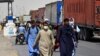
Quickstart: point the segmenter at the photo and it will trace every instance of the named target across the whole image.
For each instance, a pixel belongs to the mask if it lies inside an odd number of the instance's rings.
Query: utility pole
[[[13,16],[13,9],[12,2],[8,2],[8,16]]]

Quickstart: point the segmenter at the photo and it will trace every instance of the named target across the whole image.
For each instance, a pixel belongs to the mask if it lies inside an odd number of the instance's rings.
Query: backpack
[[[39,31],[39,29],[36,25],[37,35]]]
[[[31,35],[30,31],[31,27],[29,27],[28,32],[27,38],[28,36],[29,38],[30,33]],[[37,35],[39,31],[39,30],[37,26],[36,25]]]

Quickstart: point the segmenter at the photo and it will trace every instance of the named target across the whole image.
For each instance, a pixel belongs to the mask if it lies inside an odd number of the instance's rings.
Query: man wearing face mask
[[[53,52],[53,48],[55,44],[55,41],[52,31],[49,29],[48,24],[47,22],[44,22],[44,25],[42,30],[40,30],[37,36],[37,38],[34,45],[33,44],[33,48],[38,42],[39,44],[39,46],[40,56],[52,56]]]
[[[60,47],[60,56],[72,56],[72,52],[74,47],[73,40],[74,33],[73,35],[74,32],[72,28],[69,24],[69,19],[67,18],[65,18],[63,22],[63,25],[58,29],[58,33],[57,37],[58,35],[57,39],[59,43]]]
[[[74,19],[75,18],[70,18],[69,20],[69,24],[74,30],[75,36],[76,36],[75,40],[78,44],[78,34],[80,31],[79,27],[76,25],[75,26]]]
[[[38,56],[39,52],[38,45],[34,46],[36,47],[34,49],[33,46],[34,43],[39,30],[39,29],[36,25],[34,20],[32,20],[31,23],[31,27],[29,28],[27,38],[28,36],[28,46],[29,52],[29,56]]]
[[[47,23],[50,30],[52,30],[52,25],[51,27],[49,19],[45,18],[47,19],[43,19],[45,20],[43,21]]]
[[[79,27],[75,25],[74,20],[74,18],[70,18],[69,21],[69,25],[73,28],[75,37],[73,41],[74,43],[74,48],[72,56],[76,56],[76,49],[78,45],[78,34],[80,31]]]
[[[71,28],[74,28],[74,18],[70,18],[69,21],[69,25],[73,27]]]

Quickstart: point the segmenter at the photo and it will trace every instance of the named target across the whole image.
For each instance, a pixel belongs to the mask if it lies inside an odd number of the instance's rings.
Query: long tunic
[[[53,47],[55,43],[55,40],[53,34],[51,30],[45,31],[46,30],[41,30],[38,34],[37,36],[36,43],[34,44],[39,43],[40,56],[52,56],[53,52]]]
[[[34,53],[39,53],[38,46],[34,48],[33,49],[33,45],[35,41],[37,35],[37,31],[36,27],[32,28],[32,26],[29,31],[28,43],[28,47],[30,55],[31,56],[32,54],[30,53],[36,52]]]
[[[58,31],[58,39],[60,43],[60,56],[72,56],[72,51],[74,47],[73,40],[72,40],[74,36],[73,34],[73,30],[72,27],[68,25],[64,25],[63,27],[62,25]]]

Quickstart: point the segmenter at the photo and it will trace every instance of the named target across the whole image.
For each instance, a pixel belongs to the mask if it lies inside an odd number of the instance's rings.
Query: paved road
[[[0,56],[19,56],[16,54],[18,54],[16,50],[15,50],[7,37],[4,37],[2,31],[0,31]]]
[[[77,50],[77,56],[100,56],[100,42],[95,41],[97,42],[92,41],[94,42],[90,42],[80,41],[79,46],[79,48]]]
[[[88,42],[85,41],[81,41],[80,39],[79,44],[77,51],[77,55],[75,56],[100,56],[100,40],[98,40],[92,41],[92,40]],[[15,47],[19,54],[19,56],[24,56],[22,55],[27,56],[28,56],[28,54],[27,45],[12,45]],[[54,51],[54,56],[60,56],[59,53],[58,49],[55,53]],[[13,41],[14,41],[14,40],[13,39]],[[14,44],[14,43],[13,42],[13,44]]]

